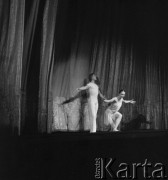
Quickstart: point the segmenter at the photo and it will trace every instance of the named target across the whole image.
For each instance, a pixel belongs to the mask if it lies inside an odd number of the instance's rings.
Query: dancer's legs
[[[122,114],[118,112],[117,111],[114,115],[115,123],[115,128],[114,126],[113,131],[118,131],[118,129],[117,129],[120,123],[122,118]]]
[[[97,125],[96,121],[98,108],[98,102],[97,101],[93,103],[95,104],[92,106],[94,106],[93,117],[93,121],[92,128],[93,126],[92,132],[96,132],[96,125]]]
[[[107,125],[107,127],[110,123],[111,129],[114,129],[115,125],[113,119],[113,115],[114,115],[110,109],[106,109],[105,114],[105,125]]]
[[[89,100],[88,104],[89,106],[89,113],[90,127],[90,132],[96,132],[96,121],[98,106],[98,102],[93,100]]]

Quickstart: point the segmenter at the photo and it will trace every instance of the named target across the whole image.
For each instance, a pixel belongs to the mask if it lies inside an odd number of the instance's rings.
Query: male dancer
[[[125,97],[125,92],[123,89],[119,91],[119,95],[118,96],[113,98],[110,100],[104,100],[104,102],[111,103],[111,105],[106,109],[105,114],[105,125],[109,125],[110,123],[111,127],[111,130],[114,131],[120,131],[117,129],[120,123],[122,118],[122,114],[119,112],[118,112],[121,107],[123,102],[126,103],[136,104],[134,103],[137,101],[131,100],[126,100],[122,99]]]
[[[89,94],[88,101],[89,118],[90,124],[90,131],[91,133],[95,133],[96,131],[96,122],[98,107],[98,96],[99,94],[101,98],[105,99],[105,98],[101,93],[99,89],[99,83],[97,83],[98,79],[98,77],[93,73],[92,72],[89,76],[89,80],[90,82],[85,86],[78,88],[77,87],[77,91],[88,90],[88,96]]]

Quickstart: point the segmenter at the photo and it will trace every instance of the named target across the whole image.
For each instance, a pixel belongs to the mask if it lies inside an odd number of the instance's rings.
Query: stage
[[[117,132],[98,132],[94,134],[90,134],[89,132],[58,132],[48,135],[46,134],[34,136],[19,136],[21,137],[8,136],[0,138],[0,155],[1,153],[0,162],[0,175],[2,180],[15,179],[20,180],[31,179],[45,179],[49,180],[60,179],[75,179],[79,180],[84,179],[95,179],[95,158],[116,159],[112,169],[117,169],[119,163],[128,163],[131,167],[133,163],[144,163],[146,159],[154,165],[157,163],[162,163],[165,167],[167,173],[168,171],[168,164],[167,160],[168,156],[167,153],[168,149],[167,145],[168,133],[167,131],[155,131],[147,130],[145,131]],[[138,172],[138,179],[144,179],[140,169]],[[108,174],[107,175],[107,179],[112,179]]]

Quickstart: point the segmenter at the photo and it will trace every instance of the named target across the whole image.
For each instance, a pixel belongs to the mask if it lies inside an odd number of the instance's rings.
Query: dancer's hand
[[[105,100],[107,99],[105,97],[101,97],[104,103],[104,99]]]
[[[104,96],[103,99],[103,101],[108,99]]]
[[[108,100],[106,99],[102,100],[107,103],[108,103]]]
[[[130,103],[135,104],[136,102],[137,101],[131,100]]]
[[[80,92],[80,90],[81,89],[77,88],[74,93],[76,94]]]
[[[77,87],[76,92],[79,92],[80,90],[80,88],[78,88]]]

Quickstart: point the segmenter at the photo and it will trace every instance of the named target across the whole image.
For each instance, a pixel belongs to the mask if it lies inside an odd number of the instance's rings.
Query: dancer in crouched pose
[[[122,99],[125,97],[125,92],[123,89],[119,91],[119,95],[118,96],[113,98],[109,100],[105,100],[103,101],[107,103],[111,103],[111,104],[105,111],[105,125],[111,125],[111,131],[120,131],[117,129],[120,123],[122,118],[122,114],[119,112],[117,111],[119,111],[121,107],[123,102],[126,103],[136,104],[134,103],[137,101],[131,100],[126,100]]]

